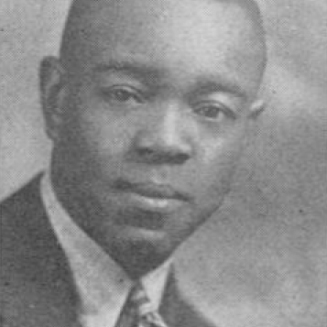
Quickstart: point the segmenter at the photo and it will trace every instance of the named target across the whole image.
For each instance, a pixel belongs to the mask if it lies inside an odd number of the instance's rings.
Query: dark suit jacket
[[[39,186],[40,177],[38,177],[1,204],[1,286],[0,290],[2,305],[1,304],[0,327],[63,327],[78,326],[77,319],[78,298],[75,289],[71,273],[65,256],[52,230],[40,197]],[[169,279],[161,307],[162,314],[168,325],[173,326],[202,327],[209,327],[209,323],[202,317],[182,298],[177,286],[177,279],[172,275]]]

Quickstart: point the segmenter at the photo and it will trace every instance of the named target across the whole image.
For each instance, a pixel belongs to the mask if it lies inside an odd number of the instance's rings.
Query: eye
[[[119,104],[131,104],[135,103],[136,104],[141,103],[143,102],[143,98],[140,92],[134,88],[132,87],[120,85],[119,86],[115,86],[107,88],[104,88],[101,92],[107,101],[110,101]]]
[[[196,114],[203,117],[207,119],[218,121],[222,120],[230,111],[222,105],[220,104],[205,103],[197,106],[194,109],[195,114]]]

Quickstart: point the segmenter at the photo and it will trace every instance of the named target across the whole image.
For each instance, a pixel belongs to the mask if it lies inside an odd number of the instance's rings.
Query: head
[[[132,275],[137,276],[159,265],[187,238],[218,209],[230,187],[232,175],[246,143],[248,133],[253,127],[252,122],[262,109],[262,103],[257,96],[265,65],[265,49],[262,26],[258,9],[251,1],[237,0],[76,0],[71,9],[65,29],[59,58],[46,57],[41,66],[41,89],[47,132],[53,142],[52,177],[55,190],[61,202],[77,224]]]

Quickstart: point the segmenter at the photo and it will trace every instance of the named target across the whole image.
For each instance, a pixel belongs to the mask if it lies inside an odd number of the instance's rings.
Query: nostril
[[[141,161],[154,164],[182,164],[185,162],[189,159],[189,155],[180,151],[177,151],[172,149],[164,151],[162,150],[158,151],[150,148],[145,147],[143,148],[138,148],[138,156]]]
[[[189,159],[189,155],[184,153],[178,153],[180,154],[176,154],[174,159],[176,164],[180,164],[185,162]]]
[[[148,157],[153,156],[154,151],[150,148],[146,147],[140,147],[142,148],[138,148],[137,151],[140,156]]]

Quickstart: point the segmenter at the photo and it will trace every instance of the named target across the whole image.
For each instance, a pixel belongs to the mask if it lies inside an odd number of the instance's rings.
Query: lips
[[[157,184],[150,182],[132,182],[124,180],[118,180],[115,186],[117,190],[125,196],[126,200],[126,204],[131,204],[131,205],[146,211],[150,211],[166,213],[172,212],[190,200],[189,194],[179,191],[169,185],[163,184]]]
[[[185,192],[181,192],[172,187],[168,185],[161,184],[157,184],[150,182],[132,182],[124,180],[118,180],[115,185],[118,190],[126,192],[132,192],[140,195],[145,197],[163,199],[174,199],[183,201],[187,201],[189,199],[189,195]]]

